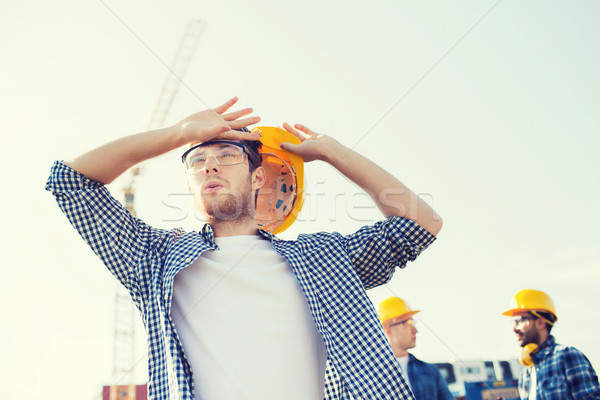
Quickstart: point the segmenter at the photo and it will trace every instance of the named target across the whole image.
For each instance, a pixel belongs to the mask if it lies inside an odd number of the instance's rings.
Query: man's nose
[[[205,160],[204,172],[205,174],[209,174],[211,172],[219,172],[220,170],[220,166],[215,156],[211,155],[208,155],[206,161]]]

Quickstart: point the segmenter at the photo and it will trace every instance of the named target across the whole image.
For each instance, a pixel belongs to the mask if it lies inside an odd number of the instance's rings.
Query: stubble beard
[[[238,194],[231,193],[201,196],[201,205],[207,218],[209,224],[228,224],[246,221],[253,219],[255,215],[254,202],[252,194],[251,181],[245,181]]]
[[[540,339],[540,335],[538,331],[536,330],[530,330],[527,332],[523,332],[523,335],[521,343],[521,347],[523,347],[530,343],[539,344]]]

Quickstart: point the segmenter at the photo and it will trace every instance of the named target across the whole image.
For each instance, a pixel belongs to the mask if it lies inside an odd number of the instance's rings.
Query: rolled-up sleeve
[[[121,282],[132,295],[139,287],[137,269],[140,262],[150,249],[151,245],[170,232],[153,228],[138,219],[133,217],[123,205],[113,197],[104,185],[77,172],[62,162],[58,161],[52,166],[50,175],[44,188],[53,194],[60,208],[73,226],[115,277]]]
[[[370,226],[366,226],[354,233],[344,237],[344,241],[346,249],[361,281],[366,289],[378,286],[389,281],[397,267],[404,268],[408,261],[412,261],[435,240],[434,236],[415,222],[405,218],[393,216]]]

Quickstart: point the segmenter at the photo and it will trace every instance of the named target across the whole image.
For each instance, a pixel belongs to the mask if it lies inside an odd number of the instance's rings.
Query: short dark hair
[[[249,165],[250,172],[252,172],[262,165],[262,157],[260,151],[262,147],[262,143],[258,140],[242,140],[241,142],[245,147],[248,153]],[[251,132],[250,130],[244,127],[238,130],[240,131],[245,132]]]
[[[540,311],[536,311],[536,312],[544,321],[546,325],[547,331],[549,334],[553,328],[553,324],[552,324],[547,321],[552,321],[550,322],[554,323],[556,319],[552,313]],[[530,314],[534,319],[538,319],[538,318],[535,314],[531,313]]]

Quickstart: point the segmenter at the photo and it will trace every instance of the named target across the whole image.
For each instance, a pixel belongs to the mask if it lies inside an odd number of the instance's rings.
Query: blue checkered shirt
[[[367,226],[348,236],[337,233],[319,233],[299,236],[296,240],[282,240],[261,229],[260,234],[270,241],[275,251],[286,259],[298,280],[317,328],[323,338],[327,353],[327,367],[325,379],[325,399],[415,399],[401,376],[400,368],[389,346],[371,302],[364,290],[389,282],[397,266],[404,267],[409,260],[413,260],[436,238],[416,223],[400,217],[391,217],[372,226]],[[61,162],[55,162],[45,188],[54,194],[59,206],[82,237],[130,294],[142,317],[148,336],[149,399],[194,399],[194,386],[191,370],[171,317],[173,283],[176,273],[193,262],[206,250],[217,250],[212,228],[205,224],[201,231],[186,232],[180,228],[170,230],[156,229],[133,217],[109,192],[102,184],[78,173]]]
[[[524,369],[519,379],[519,391],[521,399],[528,399],[530,390],[532,369],[535,368],[537,385],[535,397],[539,400],[600,399],[600,390],[598,378],[591,364],[585,355],[575,348],[566,346],[556,343],[554,338],[551,334],[548,339],[540,346],[539,351],[532,355],[534,366]]]
[[[410,385],[416,400],[454,400],[453,396],[449,390],[446,382],[439,371],[434,365],[426,363],[420,360],[413,355],[409,353],[409,359],[407,369],[407,373],[410,383]]]

